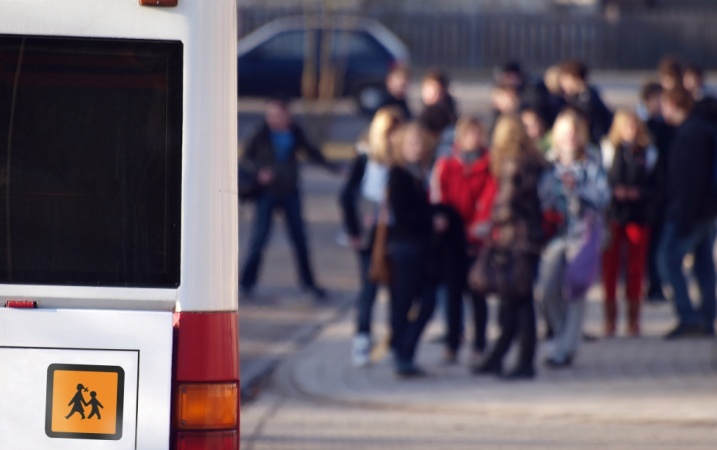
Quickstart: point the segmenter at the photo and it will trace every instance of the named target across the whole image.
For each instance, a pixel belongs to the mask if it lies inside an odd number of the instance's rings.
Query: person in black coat
[[[419,340],[434,310],[436,301],[436,273],[431,264],[433,258],[431,246],[435,231],[441,233],[447,230],[449,223],[444,215],[436,215],[429,201],[428,180],[432,152],[431,135],[419,124],[414,122],[402,127],[395,157],[395,162],[389,173],[388,188],[388,203],[392,220],[389,228],[388,243],[388,252],[393,271],[390,285],[392,344],[396,364],[395,369],[397,376],[412,377],[424,375],[423,371],[415,365],[414,359]],[[417,314],[411,313],[414,307]]]
[[[423,78],[421,89],[421,94],[424,108],[418,118],[418,122],[432,134],[437,139],[446,129],[456,124],[458,116],[456,104],[454,99],[449,92],[449,82],[447,77],[442,71],[435,69],[431,69]]]
[[[293,122],[285,99],[276,96],[268,101],[265,108],[265,121],[248,141],[240,162],[240,173],[249,178],[258,186],[255,202],[254,224],[249,245],[249,251],[241,272],[240,287],[245,296],[250,296],[257,282],[264,248],[268,242],[273,222],[274,210],[278,208],[283,211],[287,224],[290,238],[292,242],[302,288],[310,292],[318,299],[323,299],[326,295],[324,290],[317,284],[311,267],[301,203],[299,184],[299,176],[298,153],[302,151],[314,162],[334,172],[334,166],[328,162],[320,150],[309,142],[301,128]]]
[[[640,334],[639,321],[642,297],[642,288],[650,239],[650,226],[655,188],[655,170],[658,158],[657,150],[652,146],[646,126],[633,111],[622,110],[617,113],[608,137],[603,144],[603,154],[612,195],[612,199],[608,211],[610,241],[603,255],[603,274],[605,317],[605,333],[608,338],[615,335],[618,312],[617,305],[617,285],[621,262],[626,259],[626,294],[628,321],[627,333],[634,337]]]
[[[385,86],[386,84],[386,93],[381,103],[381,107],[395,107],[400,110],[405,120],[409,120],[413,118],[407,99],[407,93],[410,80],[410,73],[408,67],[404,65],[397,65],[391,69],[386,77]]]
[[[675,130],[675,128],[667,123],[662,116],[661,107],[661,100],[664,90],[658,82],[648,82],[641,89],[641,104],[638,109],[638,113],[646,124],[652,142],[658,154],[656,166],[654,172],[654,180],[652,196],[652,211],[650,219],[650,240],[647,259],[648,277],[647,294],[646,298],[648,302],[659,303],[667,301],[663,291],[662,282],[658,268],[658,249],[664,223],[665,209],[667,171],[669,166],[668,159],[668,153]]]
[[[595,87],[591,86],[588,82],[588,69],[582,61],[569,61],[562,64],[560,71],[560,85],[568,106],[579,110],[586,118],[589,127],[590,141],[594,144],[599,144],[610,128],[612,121],[612,113],[606,106]]]
[[[665,92],[662,101],[662,110],[666,121],[677,128],[669,153],[669,168],[667,177],[666,219],[659,251],[659,262],[662,279],[671,285],[679,324],[664,337],[671,339],[700,335],[713,336],[715,315],[717,304],[715,297],[715,266],[712,253],[714,241],[714,220],[717,215],[715,164],[717,141],[714,128],[702,118],[693,113],[693,100],[690,94],[682,89]],[[701,297],[701,306],[698,311],[693,307],[689,294],[686,277],[683,272],[683,258],[688,253],[693,255],[694,259],[692,270],[697,281]]]

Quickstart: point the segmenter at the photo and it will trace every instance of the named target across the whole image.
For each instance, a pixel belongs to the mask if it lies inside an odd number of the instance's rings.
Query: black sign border
[[[120,440],[122,436],[125,373],[123,368],[118,366],[90,365],[56,364],[51,364],[47,369],[46,409],[45,432],[48,437],[53,438],[78,439],[103,440]],[[115,433],[111,434],[79,433],[67,432],[56,432],[52,430],[52,407],[54,383],[54,373],[59,370],[70,371],[101,372],[116,373],[118,376],[117,403]]]

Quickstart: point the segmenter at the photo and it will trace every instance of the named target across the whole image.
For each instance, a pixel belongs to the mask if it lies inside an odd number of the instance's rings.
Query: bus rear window
[[[182,46],[180,42],[31,37],[0,35],[0,283],[86,286],[177,287],[180,281],[180,240],[182,101]]]

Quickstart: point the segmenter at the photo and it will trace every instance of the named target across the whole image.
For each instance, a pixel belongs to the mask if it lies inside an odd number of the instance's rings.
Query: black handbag
[[[529,253],[507,248],[502,248],[492,245],[488,245],[482,249],[476,262],[471,269],[469,275],[469,284],[472,289],[485,295],[496,294],[505,299],[523,298],[529,296],[532,290],[536,263],[536,256]]]

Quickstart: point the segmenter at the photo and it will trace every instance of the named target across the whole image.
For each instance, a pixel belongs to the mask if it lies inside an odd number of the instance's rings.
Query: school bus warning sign
[[[100,440],[119,440],[122,436],[122,424],[124,389],[124,370],[117,366],[51,364],[47,371],[46,434],[52,438],[91,439]]]

